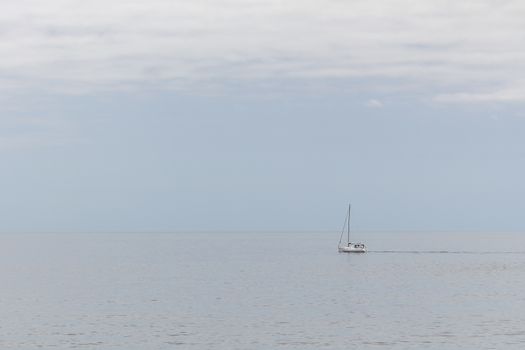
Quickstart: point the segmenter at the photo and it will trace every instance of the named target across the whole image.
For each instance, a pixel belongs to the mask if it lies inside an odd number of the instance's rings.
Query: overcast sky
[[[340,229],[348,201],[352,201],[354,210],[352,225],[359,230],[524,230],[525,126],[525,5],[522,1],[336,0],[165,0],[93,1],[65,0],[0,1],[0,157],[1,161],[0,231],[285,230]]]

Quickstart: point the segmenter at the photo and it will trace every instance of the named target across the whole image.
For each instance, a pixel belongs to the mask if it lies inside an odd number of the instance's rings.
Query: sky
[[[494,231],[525,230],[525,184],[525,110],[525,3],[519,1],[341,0],[147,0],[109,1],[49,0],[0,1],[0,232],[254,231],[341,230],[347,204],[353,203],[352,227],[356,230],[471,230]]]

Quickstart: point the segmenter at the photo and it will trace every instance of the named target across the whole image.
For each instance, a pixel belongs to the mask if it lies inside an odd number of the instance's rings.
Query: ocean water
[[[229,349],[523,349],[525,345],[525,233],[452,233],[410,232],[358,233],[359,238],[372,250],[366,254],[346,254],[337,252],[338,233],[322,233],[64,234],[0,234],[0,349]]]

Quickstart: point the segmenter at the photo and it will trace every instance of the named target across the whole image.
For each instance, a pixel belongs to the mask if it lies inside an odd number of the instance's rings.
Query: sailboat
[[[349,204],[348,210],[343,227],[340,238],[338,246],[338,251],[348,253],[364,253],[368,250],[365,245],[361,243],[354,243],[350,242],[350,224],[351,204]],[[342,240],[345,230],[347,231],[347,243],[345,244],[342,243]]]

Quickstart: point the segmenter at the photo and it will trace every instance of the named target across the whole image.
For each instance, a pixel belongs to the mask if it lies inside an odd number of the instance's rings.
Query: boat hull
[[[338,251],[342,253],[366,253],[367,251],[366,247],[363,245],[361,244],[356,247],[355,245],[345,246],[340,246],[338,247]]]

